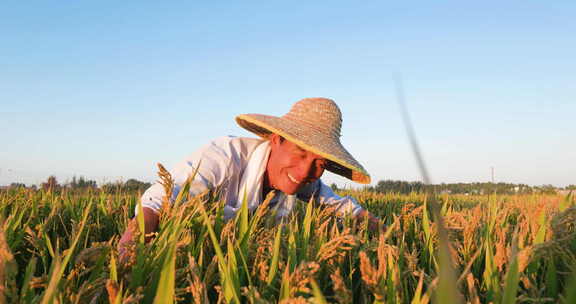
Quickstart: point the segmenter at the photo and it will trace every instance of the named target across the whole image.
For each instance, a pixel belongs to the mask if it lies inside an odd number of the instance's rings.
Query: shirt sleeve
[[[313,196],[316,201],[322,204],[331,205],[336,206],[336,210],[340,213],[344,215],[350,214],[354,216],[358,215],[363,210],[364,210],[354,198],[350,196],[346,196],[342,197],[337,194],[328,186],[319,179],[317,181],[306,187],[298,194],[298,198],[305,201],[309,201]]]
[[[170,171],[174,184],[170,203],[173,203],[190,175],[194,174],[197,168],[199,169],[190,186],[189,196],[194,196],[221,185],[225,179],[231,161],[228,152],[215,142],[212,142],[189,156],[183,161],[178,164]],[[149,208],[158,213],[162,207],[162,201],[165,194],[163,185],[157,182],[144,192],[141,198],[142,207]]]

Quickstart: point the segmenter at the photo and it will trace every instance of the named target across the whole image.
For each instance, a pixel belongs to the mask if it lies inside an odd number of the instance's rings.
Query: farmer
[[[360,219],[368,219],[370,230],[378,230],[379,220],[369,212],[361,207],[351,196],[340,197],[320,180],[324,169],[365,185],[370,182],[370,177],[364,169],[347,151],[341,144],[339,139],[342,120],[340,110],[333,100],[322,98],[306,98],[295,103],[289,113],[281,117],[256,114],[244,114],[236,117],[237,124],[262,138],[220,137],[189,156],[170,172],[174,181],[172,201],[175,199],[186,180],[200,166],[190,188],[190,194],[194,196],[209,190],[219,189],[222,197],[225,201],[224,215],[225,221],[233,218],[241,207],[242,201],[246,197],[249,210],[255,210],[271,190],[276,190],[269,206],[276,210],[277,217],[281,218],[287,216],[293,207],[297,198],[307,202],[312,198],[319,203],[335,206],[339,214],[349,214]],[[160,183],[155,183],[143,195],[141,199],[144,217],[146,234],[157,230],[164,189]],[[133,219],[119,242],[119,250],[132,241],[137,219]]]

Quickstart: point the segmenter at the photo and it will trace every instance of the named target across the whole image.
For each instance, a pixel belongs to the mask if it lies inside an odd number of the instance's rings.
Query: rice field
[[[79,193],[24,189],[13,189],[0,192],[0,303],[355,303],[576,303],[576,200],[572,197],[551,195],[481,196],[411,194],[406,195],[353,191],[342,193],[354,195],[362,205],[385,221],[388,229],[378,232],[368,231],[365,223],[334,216],[334,210],[302,202],[289,220],[278,225],[266,202],[251,214],[244,207],[234,221],[223,222],[223,204],[213,199],[179,196],[173,206],[165,203],[158,232],[147,245],[141,233],[124,261],[119,259],[116,246],[133,213],[139,197],[137,193],[109,194],[97,191]]]

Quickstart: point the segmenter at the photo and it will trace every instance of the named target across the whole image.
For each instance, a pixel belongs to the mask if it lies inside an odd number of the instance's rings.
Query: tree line
[[[554,194],[561,190],[576,190],[576,185],[572,185],[562,188],[557,188],[552,185],[530,186],[525,184],[481,182],[467,183],[446,183],[426,185],[419,181],[384,180],[380,180],[375,186],[366,186],[364,190],[382,193],[398,193],[407,194],[413,192],[427,192],[434,191],[437,193],[462,194],[528,194],[537,193]],[[332,183],[332,189],[337,189],[336,185]]]
[[[46,181],[40,184],[39,188],[46,190],[60,191],[64,189],[79,191],[98,190],[102,190],[108,193],[119,192],[117,191],[142,192],[151,186],[151,183],[140,181],[136,179],[128,179],[126,182],[120,181],[105,183],[99,186],[96,181],[88,179],[82,176],[78,177],[74,176],[71,181],[62,184],[58,182],[57,178],[54,176],[49,176]],[[9,188],[16,188],[21,187],[37,189],[37,185],[32,185],[28,187],[23,183],[11,183]]]
[[[576,185],[570,185],[563,188],[559,188],[552,185],[531,186],[524,184],[480,182],[470,183],[446,183],[427,185],[419,181],[382,180],[373,186],[366,186],[363,190],[382,193],[398,193],[407,194],[413,192],[427,192],[434,191],[438,193],[461,194],[530,194],[535,193],[554,194],[560,191],[574,191],[576,194]],[[78,177],[74,176],[71,181],[60,184],[55,176],[49,176],[46,181],[40,185],[40,189],[58,191],[63,189],[80,190],[95,190],[99,189],[109,193],[121,191],[142,192],[151,186],[151,183],[140,181],[136,179],[129,179],[125,182],[119,181],[106,183],[99,186],[96,181],[84,178],[83,176]],[[24,183],[12,183],[9,188],[26,187]],[[330,185],[335,190],[339,190],[336,184]],[[38,188],[34,185],[28,188]]]

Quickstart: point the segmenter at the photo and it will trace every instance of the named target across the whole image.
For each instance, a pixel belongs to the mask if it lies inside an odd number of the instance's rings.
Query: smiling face
[[[271,146],[271,150],[266,169],[265,178],[266,187],[279,190],[290,195],[294,194],[306,184],[314,181],[320,178],[323,173],[327,163],[326,159],[312,152],[304,150],[297,145],[287,140],[276,134],[272,134],[269,139]]]

